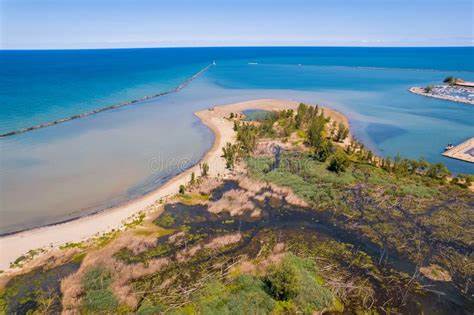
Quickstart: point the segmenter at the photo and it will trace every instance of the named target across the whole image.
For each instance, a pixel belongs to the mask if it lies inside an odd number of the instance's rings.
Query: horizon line
[[[203,48],[382,48],[380,49],[387,48],[474,48],[474,43],[469,45],[422,45],[418,46],[414,45],[400,46],[393,46],[389,45],[385,46],[379,45],[375,46],[365,45],[267,45],[213,45],[191,46],[184,45],[182,46],[172,46],[134,47],[91,47],[73,48],[75,47],[67,48],[6,48],[0,47],[0,51],[50,51],[57,50],[55,51],[66,50],[112,50],[155,49],[171,49],[194,48],[198,49]]]

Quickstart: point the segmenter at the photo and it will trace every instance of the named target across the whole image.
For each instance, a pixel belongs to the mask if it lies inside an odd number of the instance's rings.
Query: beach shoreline
[[[42,249],[48,250],[57,248],[68,243],[82,242],[114,230],[120,230],[139,213],[153,210],[160,201],[166,202],[166,199],[177,194],[180,186],[188,183],[193,172],[200,176],[200,164],[205,163],[209,164],[209,175],[224,178],[231,172],[225,166],[225,161],[221,156],[222,148],[228,142],[235,143],[235,134],[233,128],[233,121],[227,118],[231,113],[241,112],[247,109],[257,109],[273,111],[287,109],[296,109],[299,103],[295,101],[268,99],[261,99],[217,106],[194,113],[206,127],[207,126],[214,134],[214,142],[212,146],[198,163],[177,175],[150,193],[116,207],[111,208],[86,216],[60,223],[36,228],[6,235],[0,237],[0,248],[1,252],[0,269],[7,272],[10,268],[10,263],[31,250]],[[333,109],[322,108],[326,115],[349,126],[347,117]]]

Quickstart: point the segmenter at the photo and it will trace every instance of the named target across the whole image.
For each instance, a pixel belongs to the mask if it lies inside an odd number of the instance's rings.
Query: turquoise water
[[[415,158],[422,156],[433,162],[443,161],[454,172],[474,173],[474,165],[441,157],[442,148],[448,143],[458,143],[474,135],[474,106],[427,98],[409,93],[406,89],[415,85],[422,86],[439,82],[449,74],[474,81],[474,48],[388,48],[384,49],[352,48],[290,48],[228,48],[55,51],[0,51],[0,129],[2,133],[61,118],[120,102],[128,101],[172,89],[214,60],[218,63],[179,92],[51,127],[0,139],[0,232],[5,233],[61,221],[92,213],[141,195],[157,187],[170,177],[195,163],[212,144],[213,136],[193,115],[195,111],[215,105],[260,98],[280,98],[326,105],[345,113],[350,119],[352,132],[363,142],[381,155],[400,155]]]

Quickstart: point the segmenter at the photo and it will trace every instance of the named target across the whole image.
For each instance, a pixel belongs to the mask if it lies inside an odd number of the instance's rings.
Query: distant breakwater
[[[96,109],[86,112],[68,117],[44,123],[12,131],[6,133],[0,134],[0,137],[6,137],[15,135],[27,132],[52,126],[69,121],[97,114],[102,112],[119,108],[134,104],[139,102],[148,100],[154,98],[178,92],[184,88],[192,82],[192,81],[205,72],[215,64],[213,63],[205,67],[195,74],[184,81],[173,89],[156,94],[147,96],[137,99],[104,107]]]
[[[408,90],[412,93],[423,96],[428,97],[444,100],[461,103],[467,104],[474,105],[474,100],[464,97],[458,97],[450,95],[447,95],[435,94],[431,92],[427,92],[425,88],[421,87],[412,87]]]

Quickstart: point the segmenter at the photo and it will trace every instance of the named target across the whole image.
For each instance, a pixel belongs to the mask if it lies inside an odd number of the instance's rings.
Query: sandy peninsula
[[[31,250],[38,249],[52,250],[67,243],[84,241],[115,229],[121,229],[127,221],[132,220],[133,216],[140,212],[154,211],[158,206],[160,200],[166,201],[166,199],[178,193],[180,185],[188,184],[192,172],[200,175],[200,168],[198,164],[176,176],[152,192],[139,198],[117,207],[108,209],[93,215],[55,225],[38,228],[0,237],[0,270],[8,271],[11,262]],[[274,110],[291,109],[296,109],[299,103],[294,101],[267,99],[262,99],[213,107],[208,109],[195,113],[205,125],[211,129],[215,136],[214,144],[200,162],[209,164],[209,176],[225,177],[230,173],[225,167],[225,162],[221,155],[223,146],[228,142],[235,143],[235,135],[233,129],[233,122],[227,118],[232,112],[236,113],[248,109]],[[335,121],[342,122],[349,127],[348,119],[342,114],[330,109],[323,108],[325,115],[330,117]]]

